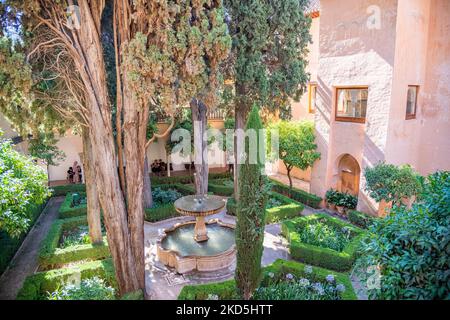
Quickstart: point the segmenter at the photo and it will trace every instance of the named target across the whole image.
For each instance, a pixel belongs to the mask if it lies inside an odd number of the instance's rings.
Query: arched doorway
[[[338,165],[338,174],[337,189],[341,192],[346,192],[353,195],[358,196],[359,191],[360,175],[361,172],[360,167],[356,159],[349,154],[345,154],[340,158]]]

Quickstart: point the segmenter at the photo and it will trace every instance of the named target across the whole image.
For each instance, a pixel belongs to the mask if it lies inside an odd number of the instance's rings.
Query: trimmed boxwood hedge
[[[83,225],[87,225],[87,216],[82,216],[80,217],[76,217],[56,220],[52,225],[47,236],[42,243],[39,252],[38,262],[41,267],[45,269],[49,269],[58,266],[72,262],[84,260],[98,260],[110,256],[110,251],[105,238],[102,244],[86,244],[73,246],[66,248],[58,248],[59,243],[62,233],[67,230]]]
[[[223,185],[223,182],[227,180],[232,181],[228,179],[216,179],[214,180],[210,180],[208,184],[208,190],[213,193],[217,195],[229,197],[233,195],[234,193],[234,186],[231,186]]]
[[[40,205],[33,205],[29,206],[27,215],[31,221],[28,231],[17,238],[14,238],[4,231],[0,231],[0,275],[6,270],[11,260],[14,256],[20,247],[27,236],[28,232],[32,228],[47,204],[47,202]]]
[[[271,197],[275,198],[283,203],[282,205],[274,208],[266,209],[266,223],[269,224],[276,223],[284,220],[289,219],[300,216],[302,211],[304,210],[304,206],[300,203],[296,201],[285,196],[275,192],[271,192],[270,195]],[[229,198],[227,202],[227,214],[234,216],[236,216],[236,210],[237,206],[234,198]]]
[[[52,191],[53,189],[52,196],[55,197],[61,196],[65,196],[69,193],[75,193],[86,192],[86,188],[85,184],[67,184],[69,185],[64,185],[51,187]]]
[[[105,280],[107,284],[117,289],[117,283],[115,278],[114,267],[111,259],[105,259],[107,260],[93,261],[76,266],[42,272],[39,272],[26,278],[24,283],[18,294],[17,299],[20,300],[44,300],[48,292],[53,292],[66,283],[70,279],[82,280],[96,276]]]
[[[325,282],[327,275],[333,274],[337,282],[343,284],[346,289],[341,296],[343,300],[357,300],[357,297],[352,286],[351,281],[348,274],[344,273],[339,273],[318,267],[312,267],[312,274],[305,274],[305,264],[293,261],[289,261],[278,259],[273,264],[268,266],[263,269],[264,276],[261,285],[265,286],[269,278],[268,274],[272,273],[278,276],[284,276],[289,273],[293,275],[315,281]],[[224,282],[199,285],[190,285],[183,287],[178,297],[178,300],[204,300],[208,299],[209,295],[216,295],[222,300],[230,300],[239,299],[234,279]]]
[[[59,219],[63,219],[81,216],[86,216],[87,214],[87,206],[86,204],[75,207],[71,207],[73,193],[68,193],[65,198],[64,202],[61,205],[59,209]],[[80,195],[85,196],[85,193],[81,192],[78,192]]]
[[[156,176],[151,176],[151,180],[152,186],[160,185],[175,184],[188,184],[193,183],[194,179],[193,175],[184,175],[182,176],[173,176],[169,177],[165,176],[164,177]],[[229,179],[231,178],[231,174],[227,172],[223,172],[225,173],[210,173],[209,176],[209,180],[222,179]]]
[[[289,247],[290,253],[293,258],[301,262],[338,271],[347,271],[351,268],[356,258],[358,246],[364,233],[364,231],[354,226],[339,219],[323,214],[317,214],[298,218],[282,222],[282,233],[288,240],[290,244]],[[346,227],[352,232],[353,240],[340,252],[330,249],[304,243],[301,242],[298,229],[303,228],[308,224],[318,219],[324,219],[328,225],[341,228]]]
[[[380,219],[374,216],[371,216],[362,212],[354,210],[350,210],[347,215],[350,222],[362,228],[366,229],[378,219]]]
[[[310,193],[304,191],[300,189],[293,187],[292,189],[290,198],[316,209],[320,208],[320,203],[322,202],[322,198]],[[289,196],[289,186],[282,183],[273,179],[270,179],[272,186],[272,190],[279,193],[284,195]]]

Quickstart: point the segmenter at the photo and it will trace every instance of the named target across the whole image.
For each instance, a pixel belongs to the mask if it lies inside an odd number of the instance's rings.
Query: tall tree
[[[245,163],[240,165],[239,186],[242,192],[237,207],[236,240],[237,254],[237,264],[235,276],[237,287],[245,300],[252,297],[254,290],[258,287],[261,276],[261,260],[263,251],[263,247],[266,211],[266,205],[269,188],[268,187],[267,178],[264,174],[265,156],[265,144],[264,137],[260,135],[260,131],[263,127],[259,114],[258,108],[254,106],[248,118],[246,129],[254,133],[248,136],[254,136],[254,141],[250,138],[245,141],[245,148],[246,158]]]
[[[307,64],[306,57],[308,53],[307,47],[311,40],[310,30],[311,18],[305,15],[305,10],[309,4],[309,0],[286,0],[282,1],[262,0],[250,0],[246,1],[234,0],[225,0],[224,4],[227,11],[227,21],[233,41],[233,45],[227,69],[227,76],[235,86],[234,98],[236,129],[243,129],[247,115],[254,102],[272,111],[277,110],[284,116],[290,116],[290,102],[292,98],[298,98],[305,90],[310,75],[304,71]],[[237,163],[239,156],[238,152],[243,150],[243,137],[238,135],[235,144],[235,158]],[[236,197],[238,201],[240,193],[237,176],[239,172],[239,166],[235,165],[235,181]]]
[[[32,0],[27,2],[8,0],[6,4],[25,14],[27,25],[34,34],[30,54],[53,55],[52,67],[57,66],[58,70],[53,76],[63,77],[68,93],[77,100],[75,110],[83,121],[89,133],[100,202],[103,210],[109,246],[115,266],[116,276],[121,293],[144,289],[143,188],[143,178],[146,140],[146,129],[150,103],[156,99],[165,110],[188,103],[193,97],[205,94],[204,89],[208,88],[207,93],[215,93],[214,86],[219,83],[219,67],[216,62],[225,59],[228,53],[230,41],[224,21],[221,1],[200,1],[179,3],[179,1],[136,1],[114,0],[116,62],[117,66],[117,118],[120,123],[117,129],[123,136],[123,152],[116,152],[112,121],[112,107],[108,96],[107,77],[100,33],[105,1],[79,0],[76,7],[69,7],[73,1]],[[116,170],[122,156],[127,166],[123,185]],[[67,23],[67,7],[76,13],[70,16],[76,23]],[[120,147],[122,140],[118,139]]]

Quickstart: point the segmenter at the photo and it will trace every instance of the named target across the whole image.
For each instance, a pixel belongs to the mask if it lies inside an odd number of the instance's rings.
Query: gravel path
[[[23,283],[27,276],[31,275],[37,270],[38,266],[37,257],[38,259],[38,251],[41,243],[47,234],[53,221],[58,218],[58,210],[65,197],[59,197],[57,198],[51,198],[40,216],[34,226],[30,231],[13,259],[10,263],[9,267],[3,274],[0,279],[0,300],[14,300]]]

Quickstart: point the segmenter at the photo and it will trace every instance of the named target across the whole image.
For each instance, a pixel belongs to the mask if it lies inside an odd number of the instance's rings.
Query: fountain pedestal
[[[207,234],[205,219],[203,216],[199,216],[201,217],[196,217],[196,222],[194,230],[195,235],[194,236],[195,241],[199,242],[203,242],[208,240],[209,238]]]

